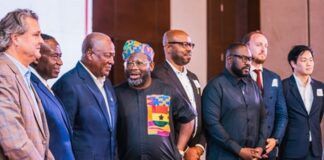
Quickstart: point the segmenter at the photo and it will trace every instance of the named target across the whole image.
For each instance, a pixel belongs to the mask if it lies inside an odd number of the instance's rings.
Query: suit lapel
[[[101,93],[99,89],[95,83],[91,76],[85,68],[84,68],[79,62],[77,66],[80,76],[81,77],[82,77],[85,82],[84,85],[85,83],[87,87],[94,96],[98,104],[99,108],[103,114],[106,120],[108,126],[110,127],[109,119],[107,110],[103,95]],[[108,96],[107,98],[109,98]]]
[[[174,83],[172,84],[175,84],[181,93],[186,99],[187,100],[189,101],[189,99],[188,95],[187,95],[185,90],[182,85],[176,74],[171,67],[167,62],[164,62],[164,67],[167,71],[168,76],[170,77],[172,82]]]
[[[53,105],[53,107],[57,107],[60,112],[61,115],[67,128],[69,131],[70,133],[70,129],[71,130],[69,121],[67,119],[65,111],[63,109],[62,103],[60,102],[58,98],[53,95],[49,90],[41,81],[37,76],[32,73],[31,79],[37,86],[41,91],[42,92],[54,103],[57,105]]]
[[[111,91],[112,89],[108,83],[106,79],[104,87],[106,95],[107,95],[107,101],[109,105],[109,109],[110,115],[111,120],[110,122],[112,123],[108,123],[110,126],[111,131],[114,127],[115,118],[113,113],[115,112],[115,105],[114,101],[115,101]],[[107,113],[107,118],[109,118],[108,116],[109,113]]]
[[[320,106],[318,104],[319,100],[320,102],[319,98],[320,98],[317,94],[317,89],[319,89],[319,88],[316,83],[312,80],[311,84],[312,88],[313,96],[313,100],[310,112],[310,115],[314,113],[315,113],[318,108],[316,107]]]
[[[290,78],[290,91],[296,100],[300,105],[303,111],[303,114],[304,112],[307,116],[308,115],[307,111],[301,96],[299,91],[297,85],[296,81],[293,75]]]

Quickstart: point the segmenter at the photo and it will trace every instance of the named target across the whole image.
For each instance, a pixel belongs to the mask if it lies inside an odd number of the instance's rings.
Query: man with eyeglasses
[[[249,76],[250,67],[252,60],[252,56],[247,46],[241,43],[232,43],[226,50],[226,59],[224,72],[209,81],[203,92],[202,99],[202,109],[204,125],[206,130],[207,148],[207,160],[219,160],[256,159],[260,158],[265,144],[267,127],[265,111],[264,105],[262,100],[262,96],[259,91],[258,87]]]
[[[193,108],[198,114],[195,120],[195,124],[194,131],[187,145],[188,146],[185,150],[184,160],[198,160],[204,152],[206,143],[205,137],[203,131],[201,115],[201,89],[199,81],[197,76],[192,72],[187,69],[186,66],[190,61],[192,56],[192,49],[196,46],[192,42],[190,36],[185,32],[181,30],[170,30],[165,32],[163,36],[163,40],[164,52],[166,60],[162,65],[156,67],[153,72],[152,76],[158,78],[172,86],[178,89],[184,98],[189,102]]]
[[[72,149],[71,140],[72,132],[70,124],[61,102],[54,94],[50,88],[47,82],[48,79],[56,78],[60,72],[60,68],[63,64],[61,59],[62,53],[59,45],[55,38],[49,35],[41,34],[42,37],[45,43],[41,45],[40,51],[41,57],[31,64],[32,69],[31,81],[34,87],[36,92],[40,98],[44,108],[49,129],[50,135],[49,147],[53,154],[55,159],[60,160],[74,160],[74,157]]]
[[[73,69],[63,75],[53,86],[53,90],[62,101],[69,117],[73,131],[72,140],[72,146],[75,158],[78,160],[92,160],[96,159],[107,160],[112,160],[116,158],[116,123],[117,107],[116,100],[113,88],[109,79],[107,78],[114,63],[115,49],[114,45],[110,37],[102,33],[94,32],[86,36],[82,45],[82,55],[81,59]]]
[[[137,160],[141,159],[150,160],[180,160],[187,143],[192,134],[196,114],[190,105],[181,95],[177,90],[158,79],[151,79],[151,72],[155,66],[153,60],[154,54],[153,50],[149,45],[133,40],[128,40],[123,47],[122,57],[125,62],[124,64],[127,81],[116,87],[116,93],[118,104],[118,126],[117,133],[119,160]],[[179,137],[175,137],[175,124],[180,124]]]
[[[268,42],[265,36],[262,32],[258,31],[254,31],[247,34],[243,37],[242,42],[247,45],[251,52],[254,59],[251,65],[250,74],[253,80],[256,81],[259,88],[262,94],[266,110],[267,120],[267,126],[268,128],[266,145],[264,157],[273,160],[275,159],[278,153],[276,146],[280,146],[279,145],[284,135],[288,117],[287,112],[285,100],[282,89],[282,85],[280,76],[273,72],[265,68],[264,68],[263,64],[267,58],[268,50]]]

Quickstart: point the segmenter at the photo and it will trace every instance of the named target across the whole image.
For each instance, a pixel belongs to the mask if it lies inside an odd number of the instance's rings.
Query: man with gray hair
[[[26,9],[18,9],[8,13],[0,22],[0,108],[0,144],[1,148],[0,159],[22,159],[35,160],[54,159],[49,149],[49,133],[43,107],[39,98],[30,82],[31,72],[29,66],[35,60],[40,57],[40,47],[44,40],[40,37],[41,31],[38,22],[38,17],[33,11]]]

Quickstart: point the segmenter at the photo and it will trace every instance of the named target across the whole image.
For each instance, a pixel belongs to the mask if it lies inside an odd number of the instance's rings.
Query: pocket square
[[[317,89],[317,96],[323,96],[323,90],[321,89]]]
[[[278,79],[273,79],[272,82],[272,87],[278,87]]]

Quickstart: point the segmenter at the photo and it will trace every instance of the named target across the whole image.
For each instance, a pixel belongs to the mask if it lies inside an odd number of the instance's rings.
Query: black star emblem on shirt
[[[163,120],[164,116],[162,114],[159,116],[159,120]]]

